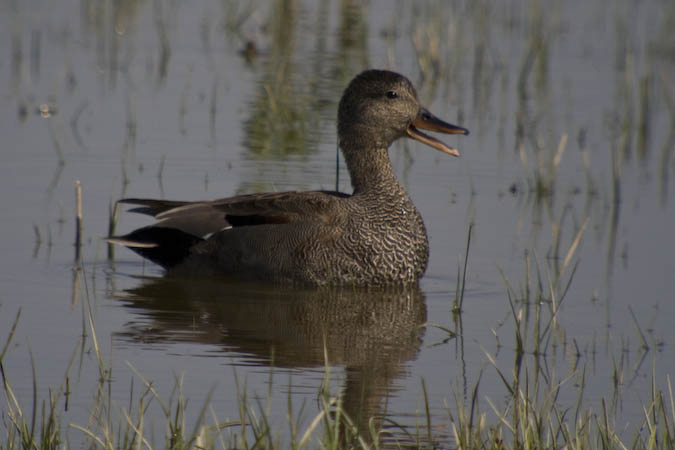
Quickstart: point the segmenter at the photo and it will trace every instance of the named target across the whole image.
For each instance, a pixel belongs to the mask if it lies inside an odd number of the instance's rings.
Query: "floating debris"
[[[44,118],[48,118],[57,114],[57,109],[55,105],[44,103],[46,104],[41,104],[36,110],[36,114],[38,114],[42,117]]]

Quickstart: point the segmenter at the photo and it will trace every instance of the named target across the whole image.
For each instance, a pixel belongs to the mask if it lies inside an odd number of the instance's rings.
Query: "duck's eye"
[[[398,96],[397,92],[393,91],[388,91],[386,94],[386,95],[389,99],[393,99],[398,98]]]

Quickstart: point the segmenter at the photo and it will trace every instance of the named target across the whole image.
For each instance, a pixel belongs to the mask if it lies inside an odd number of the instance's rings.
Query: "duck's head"
[[[449,155],[460,156],[458,151],[435,138],[420,131],[421,129],[450,134],[470,134],[467,129],[447,123],[436,117],[420,104],[415,89],[407,78],[394,72],[379,70],[368,70],[358,75],[350,82],[341,99],[338,112],[338,136],[342,150],[370,148],[388,148],[395,140],[404,136],[417,140]]]

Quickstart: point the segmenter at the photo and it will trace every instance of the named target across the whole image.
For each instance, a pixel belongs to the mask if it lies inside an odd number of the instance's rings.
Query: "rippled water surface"
[[[671,2],[535,1],[484,5],[480,2],[299,1],[103,2],[70,0],[6,2],[0,6],[0,136],[0,196],[3,206],[0,249],[0,350],[18,314],[17,330],[2,359],[6,378],[20,402],[29,410],[33,397],[32,364],[40,400],[68,382],[67,406],[60,402],[64,425],[89,423],[99,375],[96,348],[111,368],[105,386],[113,405],[123,408],[140,395],[145,378],[168,400],[179,379],[188,405],[188,419],[194,422],[207,398],[219,421],[237,420],[242,392],[267,409],[275,427],[286,434],[289,398],[306,426],[316,414],[318,394],[327,372],[333,394],[342,394],[345,407],[365,425],[374,414],[412,429],[426,422],[423,383],[438,443],[451,446],[448,413],[480,383],[481,409],[496,423],[486,399],[502,405],[508,393],[496,370],[512,377],[516,348],[515,317],[525,332],[526,367],[562,384],[559,400],[564,407],[576,405],[581,385],[586,406],[598,411],[603,397],[619,430],[638,429],[653,378],[660,389],[675,370],[675,313],[673,173],[675,166],[675,8]],[[463,154],[455,159],[412,141],[395,143],[390,152],[395,169],[423,215],[430,235],[431,263],[419,287],[380,290],[298,289],[212,280],[165,280],[160,269],[120,247],[111,254],[105,242],[114,201],[125,196],[193,200],[263,191],[350,188],[343,160],[336,177],[336,107],[343,88],[356,73],[371,67],[392,69],[407,75],[418,88],[420,99],[438,116],[471,129],[471,135],[443,139]],[[81,181],[84,231],[80,260],[75,259],[75,181]],[[149,222],[122,211],[115,229],[122,233]],[[461,314],[452,314],[463,272],[470,228],[471,236]],[[78,429],[65,427],[72,443],[86,440]],[[162,431],[162,410],[154,407],[149,414]]]

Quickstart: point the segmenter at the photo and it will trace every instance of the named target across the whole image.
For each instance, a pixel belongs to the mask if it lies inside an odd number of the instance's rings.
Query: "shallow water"
[[[142,374],[168,399],[179,375],[193,420],[208,396],[220,421],[238,418],[237,392],[244,386],[251,397],[270,402],[270,416],[285,431],[288,402],[306,407],[305,426],[315,414],[318,392],[325,375],[325,347],[333,391],[342,394],[351,411],[382,415],[411,428],[424,421],[423,379],[440,443],[448,439],[446,405],[468,396],[480,377],[481,398],[501,402],[508,394],[486,354],[493,355],[501,372],[511,374],[514,357],[513,321],[507,286],[512,286],[514,307],[532,331],[539,306],[545,321],[558,309],[538,361],[551,379],[564,380],[560,402],[574,406],[582,371],[586,405],[598,411],[601,398],[610,399],[617,430],[638,429],[653,373],[660,389],[675,369],[673,270],[675,211],[672,206],[675,139],[675,37],[671,28],[675,8],[667,1],[638,6],[628,2],[514,2],[488,8],[478,2],[416,2],[416,7],[377,0],[362,8],[357,2],[277,2],[249,7],[247,2],[202,2],[189,6],[167,1],[81,2],[30,1],[0,6],[0,43],[6,56],[0,63],[1,109],[0,193],[5,212],[0,223],[0,336],[6,337],[19,310],[21,315],[15,337],[2,362],[16,396],[29,408],[32,401],[31,354],[40,398],[61,385],[69,366],[69,402],[63,423],[87,424],[99,371],[86,313],[91,308],[98,346],[112,365],[111,397],[117,406],[127,406],[132,379],[138,393]],[[461,151],[455,160],[414,142],[399,142],[390,152],[394,166],[425,219],[431,242],[431,264],[418,289],[367,291],[336,289],[314,291],[222,282],[165,280],[160,270],[125,249],[116,249],[112,259],[101,237],[107,235],[110,204],[122,196],[207,199],[245,192],[332,188],[336,185],[335,109],[342,90],[352,76],[367,67],[387,67],[405,74],[418,86],[420,97],[437,116],[471,129],[471,136],[443,139]],[[74,181],[83,185],[84,237],[81,262],[74,261]],[[461,325],[451,314],[471,223],[472,231]],[[122,213],[116,229],[124,232],[146,223],[144,218]],[[347,174],[341,161],[338,185],[348,191]],[[452,340],[441,329],[424,323],[434,323],[461,332]],[[530,337],[525,348],[532,364],[536,339]],[[81,431],[68,429],[71,442],[83,441]],[[257,50],[248,60],[242,51],[249,41]],[[151,412],[161,429],[161,413]]]

